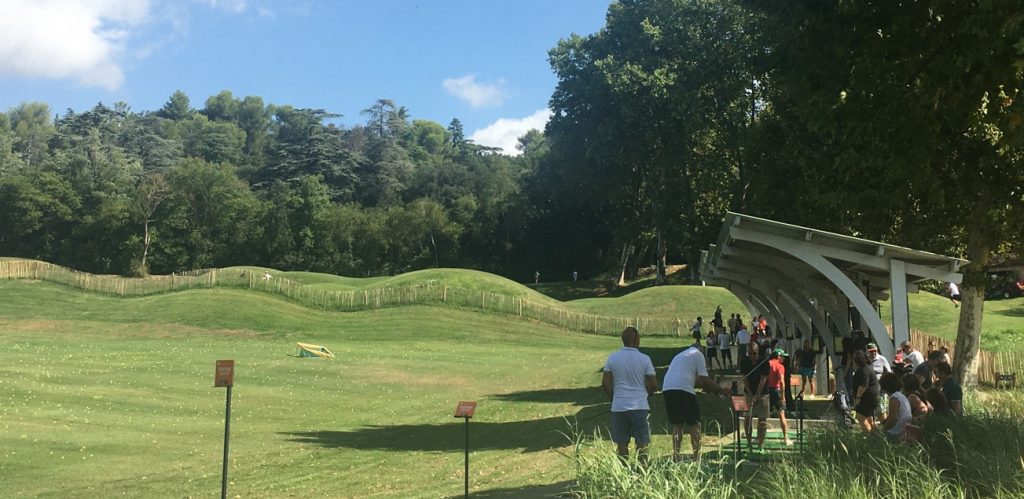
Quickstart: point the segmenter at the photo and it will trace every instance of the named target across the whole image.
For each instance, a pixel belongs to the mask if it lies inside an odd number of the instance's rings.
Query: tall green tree
[[[611,4],[604,29],[588,37],[572,36],[550,51],[551,64],[560,80],[549,105],[554,113],[546,129],[551,148],[568,161],[562,166],[572,170],[571,178],[584,196],[611,204],[611,225],[627,255],[630,247],[654,249],[662,280],[668,247],[694,264],[701,248],[714,238],[721,212],[729,206],[737,171],[738,131],[744,127],[742,111],[755,90],[751,59],[757,48],[745,27],[746,13],[732,2],[710,2],[690,0],[630,0]]]
[[[795,189],[816,199],[814,204],[856,233],[945,252],[965,253],[971,264],[964,269],[963,297],[954,363],[955,372],[965,383],[973,383],[980,340],[986,265],[993,250],[1023,224],[1024,214],[1020,91],[1022,87],[1024,16],[1017,1],[998,0],[976,4],[941,2],[899,3],[861,0],[838,2],[745,2],[764,18],[758,29],[771,57],[766,58],[772,112],[776,130],[803,143],[791,149],[797,160],[791,162]],[[822,152],[813,156],[800,154],[814,149]],[[777,161],[794,160],[783,155]],[[824,160],[816,164],[809,156]]]
[[[184,120],[192,115],[193,111],[190,105],[190,100],[186,93],[180,90],[176,90],[162,108],[156,112],[157,116],[176,121]]]

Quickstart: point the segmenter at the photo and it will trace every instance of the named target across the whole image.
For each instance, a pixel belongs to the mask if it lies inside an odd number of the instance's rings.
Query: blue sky
[[[446,125],[456,116],[476,142],[510,149],[516,137],[530,128],[541,128],[547,118],[546,105],[556,82],[547,61],[547,50],[572,33],[589,34],[602,28],[608,0],[339,0],[335,1],[203,0],[0,0],[0,111],[26,101],[46,101],[57,112],[88,109],[96,103],[128,102],[134,110],[157,110],[177,88],[187,92],[194,107],[201,107],[206,98],[226,89],[238,96],[260,95],[269,103],[322,108],[345,115],[340,121],[348,126],[364,121],[359,112],[383,97],[407,107],[414,119],[429,119]]]

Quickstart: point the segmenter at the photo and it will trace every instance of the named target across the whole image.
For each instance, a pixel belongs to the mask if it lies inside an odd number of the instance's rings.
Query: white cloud
[[[515,156],[521,154],[516,148],[518,138],[522,136],[531,129],[543,130],[552,113],[546,108],[537,111],[529,116],[519,119],[502,118],[487,126],[474,132],[469,138],[478,144],[493,147],[499,147],[503,149],[504,153]]]
[[[125,80],[124,62],[148,57],[173,42],[188,37],[190,8],[199,5],[231,14],[253,13],[260,17],[274,19],[276,13],[261,0],[192,0],[186,3],[179,0],[0,0],[0,74],[29,78],[56,79],[70,79],[82,85],[100,87],[115,91]]]
[[[198,0],[199,2],[204,4],[213,9],[218,9],[237,14],[245,12],[249,5],[248,4],[247,0]]]
[[[85,85],[116,89],[124,81],[124,73],[119,62],[126,49],[126,44],[135,28],[147,21],[151,11],[150,0],[4,0],[0,19],[0,73],[29,77],[54,78],[73,78]]]
[[[494,84],[477,83],[475,75],[470,74],[459,78],[450,78],[443,80],[442,86],[448,93],[468,103],[474,108],[500,106],[508,96],[508,92],[504,89],[504,80],[499,80]]]

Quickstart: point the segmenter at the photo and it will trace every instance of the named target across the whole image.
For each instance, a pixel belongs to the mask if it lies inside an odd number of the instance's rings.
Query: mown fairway
[[[572,477],[572,462],[556,450],[568,451],[566,418],[578,417],[587,429],[606,420],[607,405],[598,388],[599,370],[607,354],[619,346],[617,338],[575,334],[504,317],[428,307],[414,307],[345,314],[315,312],[268,295],[238,290],[196,290],[139,298],[115,298],[83,293],[47,283],[0,281],[0,418],[0,483],[5,496],[213,496],[219,491],[225,389],[212,389],[213,361],[230,357],[237,361],[232,430],[231,493],[243,496],[443,496],[461,493],[463,426],[450,415],[459,399],[481,402],[472,427],[472,490],[523,494],[543,491]],[[294,358],[296,341],[323,343],[339,355],[334,361]],[[644,342],[665,364],[678,340],[651,339]]]
[[[225,391],[211,387],[215,359],[237,360],[232,430],[231,493],[245,497],[316,496],[453,497],[461,492],[463,428],[451,415],[458,400],[478,400],[480,405],[471,429],[471,488],[476,493],[518,497],[554,493],[575,476],[567,438],[572,420],[587,434],[607,423],[608,405],[598,387],[603,359],[620,345],[616,337],[579,334],[512,317],[450,308],[409,306],[348,313],[319,312],[264,292],[228,288],[202,289],[131,298],[110,297],[37,281],[0,281],[0,488],[6,496],[108,497],[118,495],[154,497],[213,496],[219,490]],[[730,314],[736,300],[719,288],[672,286],[642,290],[623,297],[576,300],[561,307],[622,316],[710,316],[718,302]],[[313,286],[365,288],[386,285],[386,279],[449,279],[529,296],[535,292],[495,276],[480,280],[467,271],[436,271],[364,280],[296,273],[282,275]],[[956,311],[943,298],[923,293],[911,296],[913,326],[952,337]],[[1019,338],[1023,299],[986,303],[986,326]],[[663,367],[687,339],[644,337],[643,348]],[[334,360],[295,358],[296,341],[325,344],[339,356]],[[668,444],[659,396],[652,399],[656,449]],[[704,398],[706,416],[720,415],[725,403]],[[999,348],[1014,349],[1019,342],[996,342]],[[993,347],[987,332],[982,347]]]

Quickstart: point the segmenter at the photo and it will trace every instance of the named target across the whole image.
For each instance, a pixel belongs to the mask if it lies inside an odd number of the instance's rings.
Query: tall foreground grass
[[[976,393],[968,401],[969,413],[959,419],[932,418],[925,424],[925,439],[919,444],[892,443],[877,435],[866,435],[858,431],[821,431],[811,434],[806,451],[759,464],[705,456],[700,463],[673,464],[667,457],[668,451],[653,445],[652,464],[646,467],[622,465],[615,455],[612,443],[599,439],[578,440],[576,445],[577,493],[584,498],[613,497],[677,498],[682,497],[719,498],[759,497],[764,498],[804,497],[825,498],[941,498],[1024,497],[1024,431],[1018,421],[1024,410],[1024,397],[1018,392],[987,392]]]

